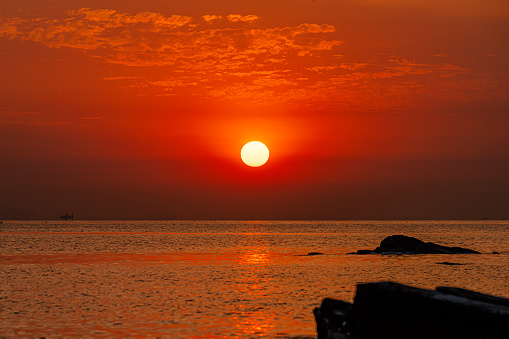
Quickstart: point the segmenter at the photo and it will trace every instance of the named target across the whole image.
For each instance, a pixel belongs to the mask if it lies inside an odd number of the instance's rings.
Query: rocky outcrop
[[[352,254],[424,254],[480,254],[479,252],[469,249],[458,247],[452,247],[444,246],[429,242],[424,242],[415,238],[402,235],[393,235],[384,239],[376,249],[372,250],[360,250],[355,253],[349,253]]]
[[[481,338],[488,339],[509,338],[509,299],[497,297],[463,289],[448,287],[439,287],[435,290],[429,290],[416,288],[391,282],[358,284],[354,304],[332,299],[324,299],[320,307],[314,310],[317,327],[318,339],[333,339],[410,338],[463,338],[468,339]]]

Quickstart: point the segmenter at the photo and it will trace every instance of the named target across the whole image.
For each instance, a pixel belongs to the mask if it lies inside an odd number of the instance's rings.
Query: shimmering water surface
[[[325,296],[352,301],[357,283],[390,280],[420,287],[433,288],[440,285],[458,286],[509,298],[509,221],[432,221],[372,222],[221,221],[5,221],[0,227],[0,336],[30,337],[119,336],[142,336],[179,338],[278,337],[314,337],[316,333],[312,311]],[[445,245],[471,248],[484,253],[480,255],[416,255],[412,256],[346,255],[359,249],[374,249],[384,237],[393,234],[404,234]],[[325,255],[306,256],[310,252],[321,252]],[[442,265],[441,262],[455,262],[463,265]]]

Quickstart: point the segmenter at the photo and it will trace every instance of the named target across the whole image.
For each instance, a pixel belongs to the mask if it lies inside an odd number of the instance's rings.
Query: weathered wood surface
[[[440,287],[435,290],[429,290],[416,288],[391,282],[380,282],[376,283],[359,284],[353,304],[342,301],[330,299],[324,299],[320,308],[314,310],[317,327],[318,339],[332,339],[411,338],[426,338],[505,339],[509,338],[509,299],[501,298],[463,289],[447,287]]]

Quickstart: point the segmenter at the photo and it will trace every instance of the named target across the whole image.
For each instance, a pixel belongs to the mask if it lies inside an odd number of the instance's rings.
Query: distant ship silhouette
[[[64,214],[60,213],[60,219],[63,220],[70,220],[68,219],[73,220],[74,218],[74,217],[73,213],[69,215],[67,212]]]

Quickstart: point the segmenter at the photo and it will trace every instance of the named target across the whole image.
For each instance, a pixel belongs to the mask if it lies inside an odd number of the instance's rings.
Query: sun
[[[258,141],[253,141],[246,143],[243,147],[241,151],[241,158],[244,163],[249,166],[254,167],[258,167],[264,165],[267,161],[269,157],[269,149],[262,143]]]

